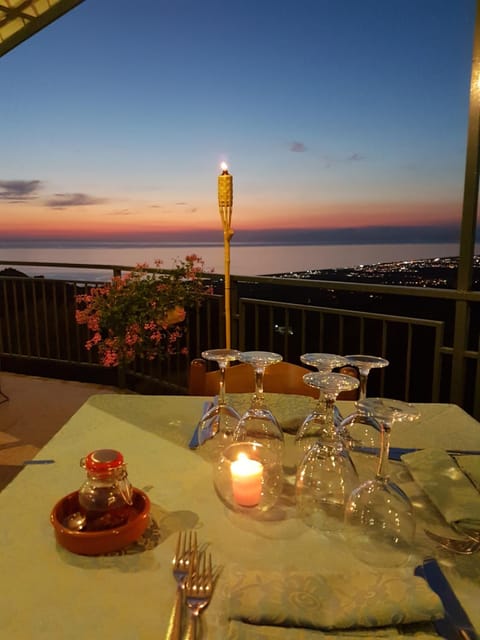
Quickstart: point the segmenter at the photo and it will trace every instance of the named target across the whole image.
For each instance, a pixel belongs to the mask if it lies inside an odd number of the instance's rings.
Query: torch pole
[[[231,319],[230,296],[230,243],[234,232],[231,227],[233,198],[233,178],[229,173],[226,163],[222,163],[222,172],[218,179],[218,197],[219,211],[222,222],[224,243],[224,289],[225,311],[225,337],[227,350],[231,348]]]
[[[230,287],[230,245],[231,239],[234,233],[230,226],[232,213],[232,207],[221,207],[220,213],[222,218],[223,224],[224,252],[224,290],[225,312],[225,330],[226,348],[231,349],[231,310]]]

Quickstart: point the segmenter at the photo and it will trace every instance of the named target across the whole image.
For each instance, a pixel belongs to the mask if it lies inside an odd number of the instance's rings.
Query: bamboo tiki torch
[[[220,216],[222,221],[224,242],[224,288],[225,310],[225,328],[226,348],[231,349],[231,320],[230,297],[230,243],[234,232],[231,228],[232,209],[233,199],[233,177],[229,174],[227,164],[221,163],[222,174],[218,176],[218,199]]]

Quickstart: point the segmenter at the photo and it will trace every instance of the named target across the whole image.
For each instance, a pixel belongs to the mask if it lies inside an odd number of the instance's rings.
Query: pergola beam
[[[477,223],[479,180],[480,170],[480,0],[477,0],[477,12],[474,33],[470,89],[469,115],[463,202],[460,238],[460,256],[458,273],[457,288],[463,290],[470,290],[472,285],[473,259],[475,252],[475,247]]]
[[[36,0],[24,0],[15,4],[0,2],[0,58],[4,55],[39,31],[47,26],[85,0],[50,0],[48,8],[44,10],[45,2],[41,3]],[[16,21],[19,23],[17,27]]]
[[[468,131],[461,226],[460,231],[459,261],[456,290],[464,292],[472,289],[478,209],[478,198],[480,167],[480,0],[477,0],[476,7],[470,88]],[[460,403],[462,397],[466,372],[466,361],[464,354],[468,347],[470,331],[471,313],[470,305],[465,301],[457,301],[455,309],[455,321],[453,343],[452,374],[450,388],[452,402]]]

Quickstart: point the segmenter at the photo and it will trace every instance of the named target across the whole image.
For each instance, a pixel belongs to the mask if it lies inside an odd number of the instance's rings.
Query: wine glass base
[[[250,408],[243,414],[234,431],[233,436],[233,440],[238,442],[247,441],[258,442],[277,454],[280,459],[283,457],[284,447],[284,435],[276,419],[270,411],[266,408]]]
[[[234,442],[256,442],[263,445],[275,454],[278,461],[282,461],[284,450],[284,435],[277,420],[270,410],[266,407],[263,392],[263,380],[266,366],[281,362],[283,358],[280,354],[264,351],[249,351],[241,353],[240,360],[250,364],[255,370],[255,391],[251,399],[251,406],[242,416],[234,432]]]
[[[344,509],[349,496],[359,481],[357,472],[347,450],[340,441],[322,442],[318,440],[307,452],[298,466],[296,482],[296,499],[298,516],[310,527],[323,531],[339,531],[344,529]]]
[[[308,526],[319,531],[328,532],[340,532],[345,529],[344,516],[344,502],[332,503],[325,501],[320,501],[307,497],[299,499],[297,495],[297,514],[303,521]]]
[[[347,502],[345,512],[346,536],[353,554],[367,564],[382,567],[398,567],[408,565],[414,555],[415,520],[413,508],[407,496],[394,485],[379,479],[367,481],[354,490]]]
[[[235,409],[225,404],[221,404],[213,407],[204,415],[198,425],[198,444],[203,447],[207,446],[211,453],[210,457],[214,456],[233,441],[233,434],[238,424],[240,417]],[[215,441],[213,445],[211,441]]]
[[[223,432],[218,432],[215,436],[205,441],[201,447],[197,450],[203,459],[207,460],[209,462],[216,463],[221,456],[224,450],[234,443],[233,437],[231,434],[227,434]]]
[[[353,414],[344,420],[338,428],[344,440],[349,443],[349,447],[364,447],[379,450],[381,442],[381,433],[370,418]]]
[[[347,542],[354,556],[365,564],[371,566],[381,568],[400,568],[410,565],[414,566],[417,562],[413,545],[405,541],[394,544],[388,539],[374,533],[362,530],[350,531],[347,525],[344,530]]]

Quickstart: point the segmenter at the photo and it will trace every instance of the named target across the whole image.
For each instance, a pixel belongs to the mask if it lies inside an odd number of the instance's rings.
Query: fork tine
[[[211,554],[204,551],[202,551],[196,554],[192,552],[187,579],[185,585],[185,591],[188,593],[209,592],[213,587],[214,582],[212,560]]]
[[[197,535],[196,531],[180,531],[178,535],[175,553],[172,563],[176,566],[180,566],[184,564],[188,566],[191,552],[196,554],[198,548]]]
[[[209,552],[208,557],[208,564],[205,559],[206,566],[205,571],[205,575],[207,582],[211,589],[211,585],[213,585],[213,581],[212,562],[211,555]]]
[[[189,589],[192,583],[197,572],[197,568],[201,558],[202,553],[197,553],[190,549],[189,563],[188,570],[188,574],[185,585],[187,591]]]
[[[178,563],[180,556],[180,551],[182,547],[183,543],[183,538],[181,530],[178,535],[177,541],[176,548],[173,560],[173,564],[178,564]]]
[[[200,581],[203,582],[205,577],[205,570],[206,556],[205,552],[202,552],[199,556],[199,565],[198,570]]]
[[[190,573],[190,568],[194,566],[198,553],[197,535],[196,532],[189,531],[188,544],[185,550],[185,565]]]
[[[197,554],[198,550],[197,533],[196,531],[191,531],[190,530],[188,550],[189,549],[191,553],[196,554]]]
[[[167,640],[180,640],[181,636],[182,618],[182,614],[184,599],[184,585],[198,547],[197,538],[197,533],[190,531],[179,531],[177,538],[175,552],[172,561],[172,568],[174,577],[177,583],[174,605],[171,614],[166,637]]]
[[[189,610],[189,621],[185,640],[196,640],[197,636],[197,627],[200,615],[209,604],[213,594],[214,584],[211,554],[203,550],[196,554],[192,554],[187,578],[184,585],[187,606]]]

